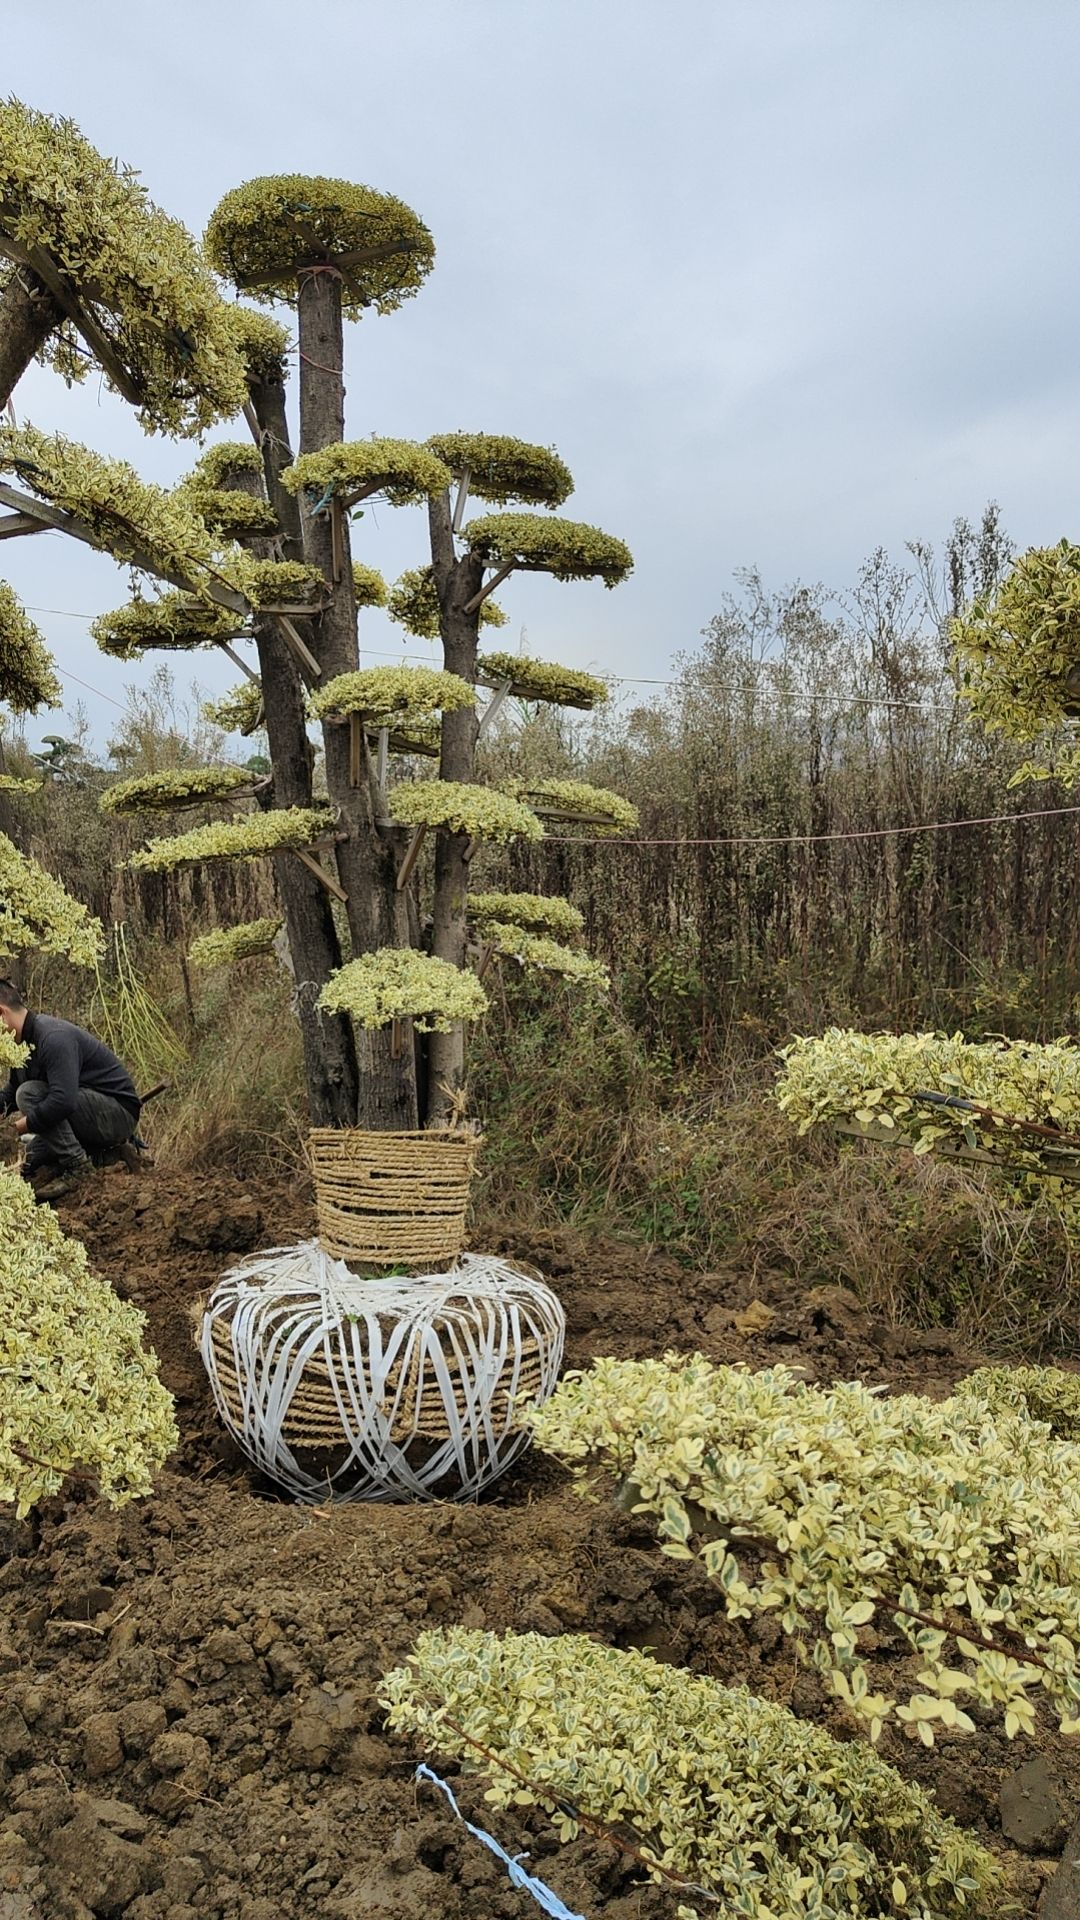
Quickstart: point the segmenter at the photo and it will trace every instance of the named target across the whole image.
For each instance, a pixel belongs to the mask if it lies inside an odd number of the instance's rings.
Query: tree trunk
[[[463,610],[482,585],[483,563],[469,555],[457,559],[453,537],[449,494],[442,494],[428,502],[433,567],[439,604],[445,669],[475,685],[480,609],[469,615]],[[465,965],[467,939],[468,835],[440,831],[436,837],[433,954],[460,969]],[[430,1038],[425,1107],[425,1125],[444,1125],[465,1080],[465,1025],[458,1021],[448,1033],[433,1033]],[[478,720],[473,707],[445,713],[442,720],[440,774],[444,780],[469,783],[474,779]]]
[[[358,1091],[358,1068],[351,1024],[345,1016],[316,1014],[314,1003],[320,988],[342,960],[329,894],[291,853],[282,853],[274,861],[296,982],[296,1009],[301,1031],[311,1120],[314,1125],[355,1125]],[[289,650],[271,619],[263,618],[255,626],[276,805],[306,807],[312,804],[312,752],[306,729],[303,687]],[[278,474],[291,461],[283,386],[264,383],[253,389],[252,399],[262,433],[266,490],[282,519],[286,557],[300,559],[299,517],[294,499],[280,485]]]
[[[50,334],[63,320],[63,311],[35,274],[27,268],[13,268],[0,297],[0,410],[6,406],[19,380]]]
[[[348,836],[337,848],[338,871],[348,897],[348,918],[354,956],[409,944],[406,902],[395,886],[403,836],[395,831],[385,815],[365,740],[362,747],[361,782],[355,787],[350,784],[349,728],[329,721],[323,728],[328,788]],[[303,274],[299,284],[300,411],[301,452],[314,452],[344,439],[343,341],[340,279],[331,268]],[[314,649],[325,678],[356,669],[358,662],[357,623],[348,523],[343,515],[342,540],[343,568],[341,581],[334,582],[332,525],[329,511],[314,517],[300,509],[305,559],[319,568],[333,588],[332,599],[316,625]],[[414,1128],[418,1123],[416,1084],[411,1029],[407,1030],[395,1058],[391,1029],[380,1029],[359,1038],[359,1124],[378,1130]]]

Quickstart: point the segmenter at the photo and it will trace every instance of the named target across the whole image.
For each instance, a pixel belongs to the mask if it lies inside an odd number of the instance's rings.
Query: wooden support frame
[[[389,727],[379,728],[376,767],[376,776],[379,792],[385,796],[387,784],[389,745]]]
[[[41,522],[43,526],[64,532],[97,551],[110,551],[90,526],[79,518],[4,483],[0,483],[0,503]],[[135,543],[118,564],[132,565],[189,593],[199,591],[216,604],[248,617],[250,611],[249,603],[241,593],[218,582],[208,582],[196,589],[190,578],[163,565]]]
[[[483,738],[512,693],[513,683],[510,679],[497,684],[492,697],[488,702],[479,718],[477,733],[477,741]]]
[[[417,242],[401,240],[366,249],[355,249],[332,256],[321,249],[310,251],[284,264],[274,272],[239,276],[234,279],[239,291],[249,291],[262,287],[274,285],[282,279],[296,277],[317,267],[330,267],[339,271],[346,280],[350,269],[378,263],[404,253],[417,251]],[[362,292],[353,281],[351,290],[362,299]],[[303,238],[301,226],[297,222],[297,231]]]
[[[471,476],[471,468],[467,463],[463,468],[459,480],[457,493],[453,511],[452,524],[452,532],[456,535],[460,533],[462,526],[465,507],[468,499]]]
[[[303,640],[291,618],[287,613],[276,611],[272,615],[289,649],[302,667],[315,679],[321,678],[321,666]]]
[[[936,1141],[933,1150],[934,1154],[990,1167],[997,1171],[1026,1173],[1034,1177],[1058,1178],[1080,1185],[1080,1155],[1075,1151],[1033,1147],[1027,1150],[1054,1164],[1035,1167],[1024,1167],[1003,1156],[982,1148],[971,1148],[961,1139],[955,1144],[951,1141]],[[834,1121],[834,1130],[844,1135],[895,1148],[905,1147],[913,1153],[913,1144],[896,1129],[890,1129],[877,1124],[848,1121]]]
[[[482,947],[478,964],[476,970],[476,976],[479,981],[483,980],[495,956],[496,949],[492,942],[485,942]]]
[[[44,522],[24,512],[14,512],[0,517],[0,539],[43,533],[50,530]]]
[[[476,595],[472,597],[465,607],[464,612],[468,614],[476,611],[483,603],[514,570],[518,563],[513,559],[502,565]]]
[[[261,450],[263,443],[263,436],[252,401],[248,398],[244,403],[242,412],[256,446]]]
[[[314,856],[312,852],[298,848],[282,850],[293,851],[300,862],[322,885],[329,893],[343,903],[348,901],[348,894]]]
[[[217,644],[233,663],[250,681],[261,689],[261,679],[235,651],[230,643],[226,641],[219,641]]]
[[[396,891],[401,892],[408,883],[414,869],[428,831],[426,824],[421,824],[414,828],[406,851],[398,871],[396,882]]]

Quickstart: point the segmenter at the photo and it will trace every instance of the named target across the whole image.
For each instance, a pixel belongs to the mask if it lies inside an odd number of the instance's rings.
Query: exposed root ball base
[[[564,1314],[551,1289],[493,1256],[465,1255],[449,1274],[359,1280],[313,1241],[259,1255],[226,1275],[206,1302],[200,1347],[221,1419],[254,1466],[300,1501],[472,1499],[502,1474],[528,1442],[521,1414],[550,1395],[558,1377],[564,1341]]]

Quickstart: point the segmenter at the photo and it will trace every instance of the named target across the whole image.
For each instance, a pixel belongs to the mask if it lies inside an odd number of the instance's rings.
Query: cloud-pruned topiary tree
[[[392,312],[419,291],[435,259],[432,238],[417,215],[394,196],[349,181],[287,175],[253,180],[224,195],[200,245],[156,209],[130,171],[96,153],[74,127],[11,102],[0,113],[0,254],[11,266],[0,293],[0,405],[34,355],[65,368],[95,360],[149,429],[190,436],[242,415],[250,438],[212,443],[171,491],[144,483],[129,465],[26,425],[0,426],[0,502],[10,510],[5,533],[55,528],[110,554],[132,573],[135,597],[93,624],[99,645],[123,660],[153,649],[225,648],[250,681],[220,709],[243,732],[265,727],[272,773],[267,782],[189,775],[182,793],[123,783],[104,802],[120,811],[190,803],[233,811],[134,854],[133,865],[156,870],[199,859],[273,858],[302,1026],[312,1119],[319,1124],[404,1128],[441,1120],[458,1101],[464,1068],[464,1020],[482,1009],[483,989],[444,984],[479,952],[482,963],[535,964],[555,977],[598,986],[601,974],[542,927],[495,920],[481,944],[470,943],[466,898],[473,845],[544,830],[529,797],[481,787],[475,773],[479,684],[504,697],[516,673],[495,679],[478,660],[478,626],[499,623],[491,591],[518,569],[617,584],[633,564],[621,541],[556,513],[573,487],[570,472],[554,451],[499,435],[453,432],[419,443],[382,435],[346,438],[343,321]],[[427,505],[431,558],[390,596],[393,616],[442,638],[444,671],[360,668],[357,609],[387,603],[387,587],[374,566],[351,555],[354,509],[375,496],[396,508]],[[0,672],[10,654],[31,690],[50,690],[30,633],[0,600]],[[534,696],[589,707],[604,689],[589,677],[549,668]],[[397,753],[438,759],[438,780],[399,782],[387,763]],[[419,889],[428,872],[417,856],[429,835],[434,842],[433,936],[424,940]],[[299,444],[293,444],[285,405],[292,333],[298,350]],[[313,790],[312,725],[320,728],[328,805]],[[232,649],[240,638],[255,643],[258,675]],[[431,1032],[426,1056],[412,1043],[412,1018]],[[465,521],[469,498],[502,510]],[[290,308],[289,331],[257,307]]]

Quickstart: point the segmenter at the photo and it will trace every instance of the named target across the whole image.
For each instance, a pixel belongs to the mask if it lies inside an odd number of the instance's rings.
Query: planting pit
[[[183,1442],[151,1498],[114,1514],[79,1493],[21,1524],[0,1521],[0,1920],[368,1920],[525,1920],[538,1910],[413,1773],[420,1758],[442,1771],[440,1756],[386,1736],[377,1702],[380,1674],[404,1658],[420,1628],[457,1621],[479,1628],[588,1633],[750,1688],[849,1733],[769,1617],[729,1624],[701,1568],[664,1559],[648,1525],[578,1499],[553,1463],[528,1454],[480,1505],[295,1507],[255,1484],[219,1426],[193,1339],[191,1308],[240,1254],[312,1235],[311,1194],[287,1179],[242,1183],[221,1175],[195,1185],[158,1174],[135,1180],[111,1174],[60,1210],[64,1226],[84,1240],[95,1266],[146,1312],[164,1380],[175,1395]],[[942,1334],[920,1334],[877,1323],[841,1288],[805,1294],[783,1273],[741,1285],[632,1248],[587,1246],[571,1234],[500,1237],[487,1222],[481,1243],[544,1272],[565,1304],[571,1367],[602,1353],[641,1357],[670,1348],[699,1349],[715,1360],[802,1365],[813,1379],[850,1378],[940,1394],[979,1359]],[[1001,1834],[998,1791],[1021,1766],[1043,1756],[1065,1812],[1034,1837],[1051,1848],[1080,1811],[1080,1741],[1006,1739],[995,1723],[926,1751],[888,1730],[880,1751],[1000,1854],[1017,1888],[1018,1914],[1032,1915],[1057,1858],[1012,1847]],[[464,1812],[517,1852],[586,1920],[673,1920],[678,1897],[643,1883],[633,1862],[591,1837],[560,1848],[542,1813],[490,1814],[478,1781],[453,1775]]]

